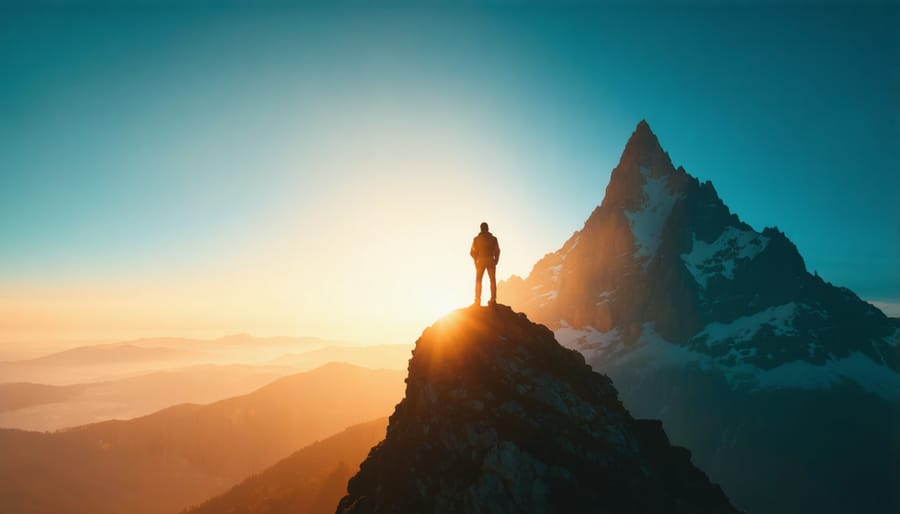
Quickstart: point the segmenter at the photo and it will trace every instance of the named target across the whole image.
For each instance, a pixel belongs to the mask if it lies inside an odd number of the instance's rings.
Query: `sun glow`
[[[35,283],[24,284],[23,293],[0,300],[19,313],[14,320],[0,320],[0,335],[7,340],[87,337],[114,340],[163,335],[214,337],[241,331],[261,335],[309,335],[371,343],[413,342],[425,327],[452,310],[472,304],[475,269],[467,252],[482,220],[490,223],[505,254],[498,268],[498,281],[512,273],[524,274],[548,246],[540,238],[542,228],[532,223],[524,231],[521,220],[534,218],[534,198],[524,188],[519,171],[527,167],[516,150],[505,153],[492,134],[503,133],[473,103],[454,92],[442,102],[404,105],[335,102],[340,107],[321,120],[304,120],[305,125],[279,127],[279,133],[306,135],[300,150],[286,143],[257,165],[267,173],[251,183],[260,199],[238,197],[240,209],[230,204],[214,227],[181,239],[154,241],[135,263],[123,257],[106,263],[95,275],[73,267],[71,286],[47,280],[45,290],[37,291]],[[181,191],[188,215],[216,219],[216,203],[229,186],[218,177],[197,172],[195,188]],[[221,157],[200,152],[209,145],[191,146],[193,154],[173,154],[177,165],[183,161],[201,170]]]

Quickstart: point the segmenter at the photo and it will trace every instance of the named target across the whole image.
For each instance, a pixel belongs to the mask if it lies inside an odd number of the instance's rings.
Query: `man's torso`
[[[497,238],[488,232],[479,233],[479,234],[473,239],[473,246],[475,250],[474,258],[477,265],[493,265],[495,261],[495,255],[498,248]]]

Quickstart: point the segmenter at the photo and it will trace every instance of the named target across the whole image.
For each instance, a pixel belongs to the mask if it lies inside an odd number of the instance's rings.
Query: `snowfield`
[[[859,386],[864,390],[889,400],[900,399],[900,374],[859,352],[855,352],[843,358],[833,358],[820,365],[804,361],[791,361],[770,369],[764,369],[739,361],[734,366],[723,365],[719,359],[670,342],[657,333],[652,323],[644,323],[642,334],[635,345],[621,345],[619,331],[601,332],[593,328],[575,329],[564,323],[555,333],[559,343],[569,348],[578,350],[595,369],[607,367],[614,361],[616,367],[632,367],[640,373],[650,372],[662,368],[675,368],[696,367],[703,370],[721,372],[732,387],[763,391],[770,391],[782,389],[827,390],[849,381]],[[750,319],[780,322],[788,319],[787,314],[796,310],[796,305],[789,303],[735,321],[731,329],[719,329],[718,334],[735,333],[732,329],[750,326]],[[740,335],[748,337],[749,331],[738,331]]]
[[[637,249],[635,255],[645,258],[643,265],[645,270],[662,241],[662,233],[674,205],[681,195],[673,194],[668,189],[668,175],[656,178],[651,177],[651,170],[641,166],[640,172],[644,180],[643,190],[644,202],[640,209],[633,211],[626,210],[624,213],[629,222]]]
[[[773,329],[775,335],[798,335],[793,326],[793,320],[797,313],[798,307],[794,301],[786,304],[769,308],[754,314],[738,318],[727,324],[716,322],[711,323],[702,331],[695,336],[695,340],[706,338],[707,346],[713,346],[726,342],[743,342],[751,340],[765,325]]]
[[[769,238],[751,230],[743,230],[733,227],[727,227],[714,242],[708,243],[693,238],[691,251],[681,257],[687,268],[701,287],[706,288],[708,280],[712,277],[718,275],[730,280],[734,278],[734,272],[737,262],[741,260],[751,260],[764,250],[769,242]]]

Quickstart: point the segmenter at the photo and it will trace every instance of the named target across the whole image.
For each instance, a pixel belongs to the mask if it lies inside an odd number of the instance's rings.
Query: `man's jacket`
[[[474,238],[470,252],[470,254],[475,261],[475,264],[481,266],[494,266],[499,262],[500,251],[497,238],[489,232],[481,232]]]

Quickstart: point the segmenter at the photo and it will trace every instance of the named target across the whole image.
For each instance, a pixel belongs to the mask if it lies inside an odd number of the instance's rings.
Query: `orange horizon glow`
[[[472,127],[490,130],[492,123],[480,114],[451,103],[444,108],[453,126],[436,126],[427,119],[376,110],[346,126],[335,120],[321,127],[325,143],[312,156],[282,155],[280,162],[266,163],[274,169],[292,169],[285,186],[298,200],[280,199],[265,212],[246,212],[247,226],[228,225],[177,246],[158,247],[148,236],[147,251],[136,258],[108,259],[94,264],[60,254],[57,269],[36,268],[0,278],[0,350],[89,341],[109,342],[163,336],[212,338],[239,332],[263,336],[307,336],[372,343],[405,343],[415,341],[425,327],[453,309],[472,304],[475,270],[468,251],[482,221],[488,221],[504,252],[496,274],[499,281],[513,274],[526,275],[542,255],[560,244],[570,235],[534,209],[542,193],[519,179],[518,172],[527,166],[514,152],[498,160],[494,141]],[[182,193],[200,206],[219,185],[212,180],[205,189]],[[574,227],[593,206],[588,205],[571,220]],[[313,178],[330,174],[338,177],[325,182]],[[142,234],[131,235],[143,247]],[[130,255],[137,250],[125,248],[122,255]]]
[[[498,281],[515,272],[526,274],[542,252],[523,248],[528,243],[502,215],[477,217],[462,212],[472,206],[446,201],[446,210],[438,214],[439,201],[430,205],[434,214],[419,216],[402,224],[400,211],[374,225],[373,218],[349,213],[329,218],[342,229],[336,233],[325,227],[309,235],[309,241],[284,241],[249,252],[245,250],[211,259],[203,270],[136,270],[132,276],[97,277],[5,285],[0,301],[0,350],[73,346],[87,342],[113,342],[160,336],[211,338],[242,332],[260,336],[310,336],[371,344],[413,342],[425,328],[453,310],[472,304],[475,269],[467,252],[483,218],[489,220],[505,253],[498,270]],[[376,208],[357,198],[358,209]],[[414,208],[426,209],[427,202],[421,201]],[[316,254],[308,248],[320,248]]]

